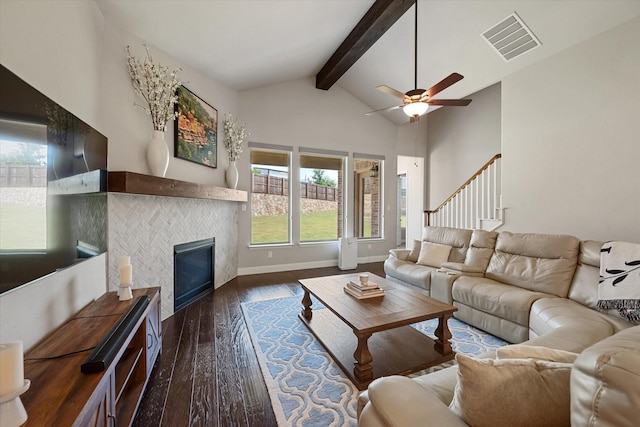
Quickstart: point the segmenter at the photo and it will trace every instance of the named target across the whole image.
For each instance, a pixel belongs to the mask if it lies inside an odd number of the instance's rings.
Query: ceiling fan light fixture
[[[425,102],[413,102],[403,106],[403,111],[407,116],[412,117],[418,117],[426,113],[430,105]]]

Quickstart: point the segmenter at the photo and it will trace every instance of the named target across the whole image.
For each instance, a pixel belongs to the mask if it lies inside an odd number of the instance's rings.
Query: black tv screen
[[[107,201],[106,190],[107,138],[57,103],[40,92],[4,66],[0,64],[0,294],[91,257],[107,250]]]

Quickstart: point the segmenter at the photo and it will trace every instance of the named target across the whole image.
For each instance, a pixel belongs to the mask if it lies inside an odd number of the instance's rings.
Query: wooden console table
[[[130,426],[161,347],[160,288],[133,289],[134,300],[119,301],[115,292],[109,292],[87,306],[25,354],[25,377],[31,381],[31,388],[21,396],[28,415],[26,426]],[[92,374],[81,373],[81,365],[105,336],[135,302],[137,297],[145,295],[150,298],[150,302],[104,371]]]

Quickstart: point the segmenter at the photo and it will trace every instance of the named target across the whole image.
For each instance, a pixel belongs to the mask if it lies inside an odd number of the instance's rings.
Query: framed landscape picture
[[[217,168],[217,131],[218,115],[217,110],[208,104],[184,86],[180,86],[177,90],[178,101],[176,105],[177,117],[175,121],[175,157],[201,164],[213,168]]]

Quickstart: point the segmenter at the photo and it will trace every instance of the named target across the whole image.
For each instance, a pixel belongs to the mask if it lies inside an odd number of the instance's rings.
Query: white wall
[[[100,254],[76,265],[57,272],[0,295],[0,342],[19,340],[23,341],[25,352],[38,342],[46,335],[61,325],[70,317],[91,302],[105,293],[107,288],[106,277],[106,254]]]
[[[33,86],[100,131],[105,132],[100,96],[102,63],[101,56],[103,19],[94,2],[62,1],[53,2],[41,1],[0,1],[0,62]],[[36,282],[4,294],[0,296],[0,342],[19,339],[24,341],[25,349],[29,348],[65,320],[106,290],[105,255],[92,259],[45,277]]]
[[[395,228],[396,126],[382,116],[364,116],[370,108],[353,97],[336,84],[327,92],[316,89],[314,78],[307,78],[240,93],[239,122],[246,122],[251,135],[250,140],[262,143],[294,146],[292,181],[298,182],[298,147],[312,147],[349,152],[347,204],[347,213],[350,219],[353,212],[353,189],[352,180],[354,152],[385,156],[384,185],[385,222],[384,233],[385,239],[369,241],[359,244],[358,256],[362,260],[386,256],[388,249],[395,246],[396,232]],[[239,212],[239,265],[241,273],[247,273],[277,269],[284,265],[294,268],[301,266],[337,265],[338,252],[336,243],[307,244],[272,248],[249,248],[250,236],[250,206],[246,210]],[[239,162],[240,176],[238,188],[249,189],[249,155],[243,155]],[[292,218],[294,241],[298,241],[299,208],[296,201],[299,196],[299,186],[292,186],[293,209]],[[353,221],[348,219],[348,235],[353,236]],[[267,257],[268,250],[272,252],[272,258]]]
[[[505,230],[573,234],[583,239],[640,241],[640,198],[638,192],[640,179],[640,17],[505,78],[502,85],[503,137],[503,204],[507,208]]]
[[[428,129],[427,134],[428,151],[427,162],[428,177],[427,190],[427,208],[435,209],[497,153],[501,153],[501,105],[500,84],[498,83],[470,95],[472,102],[466,107],[444,107],[427,114]]]
[[[101,13],[94,2],[81,2],[70,0],[63,0],[52,2],[41,0],[33,1],[0,1],[0,62],[24,80],[103,133],[104,131],[100,98],[102,62],[101,58],[103,21]]]
[[[408,122],[398,127],[397,132],[398,175],[403,172],[407,174],[407,228],[406,241],[408,246],[415,239],[421,239],[424,222],[425,198],[426,181],[427,171],[426,173],[427,139],[428,120],[423,117],[417,122],[412,123]]]
[[[422,230],[424,223],[424,157],[402,156],[398,156],[398,175],[402,174],[406,174],[407,184],[407,201],[406,199],[407,212],[406,235],[405,246],[411,248],[413,240],[421,240]]]
[[[174,120],[170,121],[165,132],[165,137],[170,153],[170,159],[166,177],[203,184],[225,187],[224,172],[228,163],[223,143],[223,121],[225,112],[237,113],[238,93],[207,77],[197,70],[182,63],[146,42],[109,22],[105,22],[104,41],[104,62],[103,95],[101,99],[104,105],[106,128],[109,139],[109,156],[108,169],[114,171],[123,170],[147,174],[150,173],[146,162],[145,151],[152,134],[153,128],[150,116],[134,104],[140,104],[145,102],[134,93],[126,66],[126,47],[130,46],[133,55],[138,58],[143,58],[146,54],[143,43],[149,46],[153,60],[174,70],[181,67],[178,77],[182,84],[218,111],[218,168],[212,168],[174,157]]]
[[[397,154],[412,157],[426,157],[427,153],[427,143],[428,121],[427,117],[422,117],[418,122],[410,123],[407,119],[407,122],[397,127],[396,146]]]

